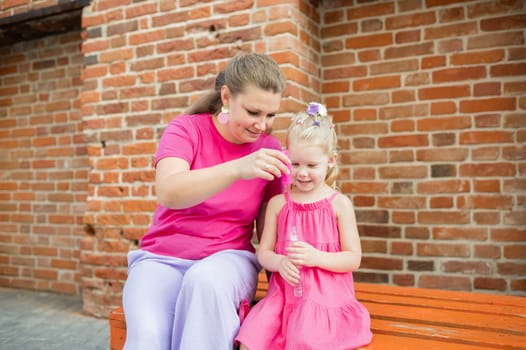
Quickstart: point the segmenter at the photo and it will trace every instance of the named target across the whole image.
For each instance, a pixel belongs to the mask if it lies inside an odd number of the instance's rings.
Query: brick
[[[501,247],[497,245],[481,244],[477,244],[479,245],[474,245],[474,257],[477,257],[485,259],[496,259],[500,258],[502,254],[501,251]]]
[[[457,198],[457,205],[459,208],[484,209],[511,209],[513,200],[511,196],[487,195],[474,195],[470,196],[461,196]]]
[[[506,246],[503,248],[504,252],[503,256],[508,259],[517,259],[522,260],[526,259],[526,245],[514,245],[510,246]]]
[[[422,211],[418,212],[417,217],[417,222],[421,224],[449,224],[453,222],[460,225],[468,224],[470,220],[469,216],[469,212],[465,211],[440,211]]]
[[[432,56],[430,57],[426,57],[422,58],[422,68],[425,69],[429,69],[438,67],[442,67],[446,65],[446,57],[444,56]]]
[[[447,261],[442,264],[442,268],[445,273],[457,273],[468,274],[487,275],[491,272],[490,265],[491,264],[484,262],[460,261]]]
[[[427,171],[426,167],[421,166],[417,166],[409,167],[399,166],[401,167],[380,167],[379,172],[380,178],[389,179],[408,179],[423,178],[427,176]]]
[[[478,164],[467,164],[461,165],[459,169],[461,176],[475,176],[479,177],[484,176],[500,176],[504,177],[513,176],[516,174],[515,168],[513,164],[505,163],[480,163]]]
[[[352,8],[346,10],[347,18],[353,20],[357,19],[370,18],[368,17],[376,18],[383,15],[394,14],[395,10],[394,8],[394,4],[390,3],[381,3],[377,4],[373,4]]]
[[[432,102],[431,104],[431,108],[430,110],[432,115],[436,115],[451,114],[456,112],[457,111],[456,106],[456,104],[452,102]]]
[[[363,225],[359,225],[359,231],[361,236],[366,237],[394,238],[401,238],[401,233],[400,228],[392,226],[385,226]]]
[[[433,88],[422,88],[418,90],[418,96],[420,100],[444,99],[453,98],[467,97],[471,95],[471,90],[469,86],[465,85],[458,86],[439,87]]]
[[[393,211],[391,221],[392,219],[393,224],[413,224],[416,222],[416,218],[414,213],[412,212],[394,212]]]
[[[511,32],[502,33],[488,34],[476,35],[468,38],[467,43],[467,50],[474,50],[486,48],[491,48],[507,46],[515,46],[520,45],[524,38],[521,32],[517,32],[509,31]]]
[[[428,228],[426,227],[407,227],[405,230],[405,237],[409,238],[410,239],[429,239],[430,237],[430,233]]]
[[[408,196],[390,196],[388,197],[379,197],[377,201],[377,205],[379,208],[412,209],[418,209],[426,207],[426,202],[424,197]]]
[[[412,120],[393,120],[391,124],[391,131],[394,132],[407,132],[416,130],[415,126],[415,122]]]
[[[466,22],[455,24],[451,24],[431,27],[424,29],[424,40],[432,40],[441,39],[449,37],[469,36],[477,33],[477,29],[478,25],[474,20],[470,22]]]
[[[501,191],[500,181],[496,180],[475,180],[474,183],[474,191],[477,192],[498,193],[502,192]]]
[[[488,238],[488,234],[487,229],[483,228],[471,228],[453,227],[435,228],[434,227],[432,236],[434,240],[457,240],[480,241],[486,241]]]
[[[393,274],[392,277],[393,282],[395,285],[404,286],[414,286],[415,284],[415,279],[414,275],[406,274]]]
[[[432,74],[432,79],[434,83],[451,82],[455,81],[472,80],[481,79],[486,78],[486,71],[485,67],[479,66],[474,67],[454,68],[448,68],[440,70],[434,71]]]
[[[413,253],[413,245],[409,242],[392,242],[390,246],[390,250],[391,254],[398,255],[412,255]]]
[[[464,132],[460,134],[459,143],[462,144],[472,144],[495,143],[509,143],[513,142],[513,138],[514,134],[511,132],[482,131],[481,131],[477,132]]]
[[[434,261],[430,260],[409,260],[407,263],[408,266],[408,270],[413,271],[434,271],[435,267],[435,265]]]
[[[522,292],[526,291],[526,279],[512,279],[511,282],[511,287],[510,285],[511,290],[515,291],[519,291]]]
[[[421,104],[419,105],[408,106],[390,107],[381,107],[379,115],[380,119],[388,119],[399,118],[420,116],[424,116],[428,114],[428,106]]]
[[[436,22],[436,17],[434,12],[429,11],[429,12],[415,14],[405,15],[393,17],[388,17],[386,20],[386,29],[390,30],[394,30],[403,28],[424,26],[432,24]]]
[[[434,47],[432,43],[428,42],[425,43],[409,45],[401,47],[390,47],[385,49],[385,57],[388,59],[393,59],[409,57],[413,57],[416,55],[420,56],[429,55],[434,53]]]
[[[498,213],[492,212],[475,212],[473,216],[473,221],[478,225],[495,225],[500,223],[500,217]]]
[[[352,86],[355,91],[374,90],[380,90],[392,88],[397,88],[401,85],[399,76],[387,76],[382,77],[365,79],[357,79],[353,81]]]
[[[507,283],[506,283],[505,279],[499,278],[477,277],[474,280],[474,288],[478,289],[494,291],[502,291],[506,290]]]
[[[417,42],[421,40],[421,36],[420,31],[414,30],[408,30],[410,31],[405,31],[396,33],[395,36],[395,42],[400,44],[404,43]],[[423,67],[425,66],[423,62]]]
[[[421,275],[418,279],[418,286],[422,288],[442,289],[457,290],[471,290],[471,283],[469,277],[443,276],[425,275]]]
[[[508,263],[498,263],[497,265],[498,273],[502,275],[511,275],[524,276],[526,273],[526,264],[524,263],[516,263],[510,262]]]
[[[406,134],[408,135],[394,136],[386,136],[378,138],[378,145],[383,148],[396,147],[418,147],[427,146],[429,143],[427,135],[418,135]]]
[[[393,39],[391,34],[371,34],[373,35],[358,36],[346,39],[346,49],[361,49],[380,46],[383,47],[388,46],[393,44]]]
[[[463,148],[444,148],[439,150],[435,149],[418,150],[416,153],[416,159],[420,161],[441,161],[445,162],[460,161],[465,161],[468,157],[469,151]]]
[[[361,268],[369,269],[382,270],[401,270],[403,266],[403,262],[401,259],[387,258],[363,257],[361,261]]]
[[[521,14],[519,15],[515,15],[499,17],[488,19],[484,19],[480,21],[480,26],[482,31],[490,31],[511,30],[515,28],[522,28],[526,27],[526,14]]]
[[[331,38],[358,32],[358,25],[354,22],[349,22],[345,23],[325,26],[321,29],[321,37],[325,39]]]
[[[495,65],[490,68],[490,75],[493,77],[511,76],[515,76],[526,75],[526,63],[517,63],[513,64],[507,64]]]
[[[501,49],[495,49],[497,50],[492,50],[478,51],[472,52],[458,53],[451,55],[451,64],[456,65],[468,65],[483,64],[499,62],[503,60],[505,56],[505,51]]]

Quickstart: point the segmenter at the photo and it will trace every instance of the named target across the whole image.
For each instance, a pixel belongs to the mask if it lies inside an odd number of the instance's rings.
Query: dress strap
[[[337,191],[333,193],[328,199],[329,202],[333,202],[332,201],[337,195],[339,195],[339,191],[338,193]]]

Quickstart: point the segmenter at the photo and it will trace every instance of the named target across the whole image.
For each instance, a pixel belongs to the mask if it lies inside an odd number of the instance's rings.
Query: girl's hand
[[[288,283],[292,286],[294,286],[299,282],[300,278],[300,272],[297,266],[294,265],[287,256],[282,256],[278,266],[278,271],[282,278]]]
[[[288,257],[293,264],[297,266],[307,266],[311,267],[314,266],[318,266],[318,259],[320,255],[320,251],[308,243],[303,241],[292,242],[287,248]]]
[[[248,155],[234,161],[237,167],[241,179],[263,178],[270,181],[277,177],[280,177],[283,173],[287,173],[288,169],[286,163],[290,162],[286,155],[281,151],[273,149],[267,149],[263,148]]]

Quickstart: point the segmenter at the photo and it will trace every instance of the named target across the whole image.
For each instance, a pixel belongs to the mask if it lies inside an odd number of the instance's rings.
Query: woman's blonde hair
[[[236,56],[231,60],[225,69],[217,75],[214,90],[200,98],[196,103],[187,110],[187,114],[192,114],[207,113],[214,114],[218,113],[222,106],[221,95],[221,86],[226,85],[233,96],[242,92],[250,84],[265,91],[276,93],[282,93],[286,86],[286,80],[281,70],[275,61],[270,57],[266,55],[258,53],[244,53]]]
[[[332,119],[327,113],[325,106],[318,103],[311,102],[308,106],[305,112],[301,112],[293,116],[287,132],[286,143],[288,149],[291,140],[300,140],[305,141],[312,145],[317,145],[322,146],[330,157],[337,155],[337,137]],[[335,188],[339,169],[336,161],[333,167],[329,167],[326,175],[325,182],[330,186]]]

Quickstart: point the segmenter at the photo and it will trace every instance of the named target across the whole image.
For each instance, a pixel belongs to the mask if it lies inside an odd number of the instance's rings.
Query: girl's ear
[[[333,168],[336,164],[338,155],[336,151],[335,150],[329,158],[329,160],[328,164],[329,168]]]

